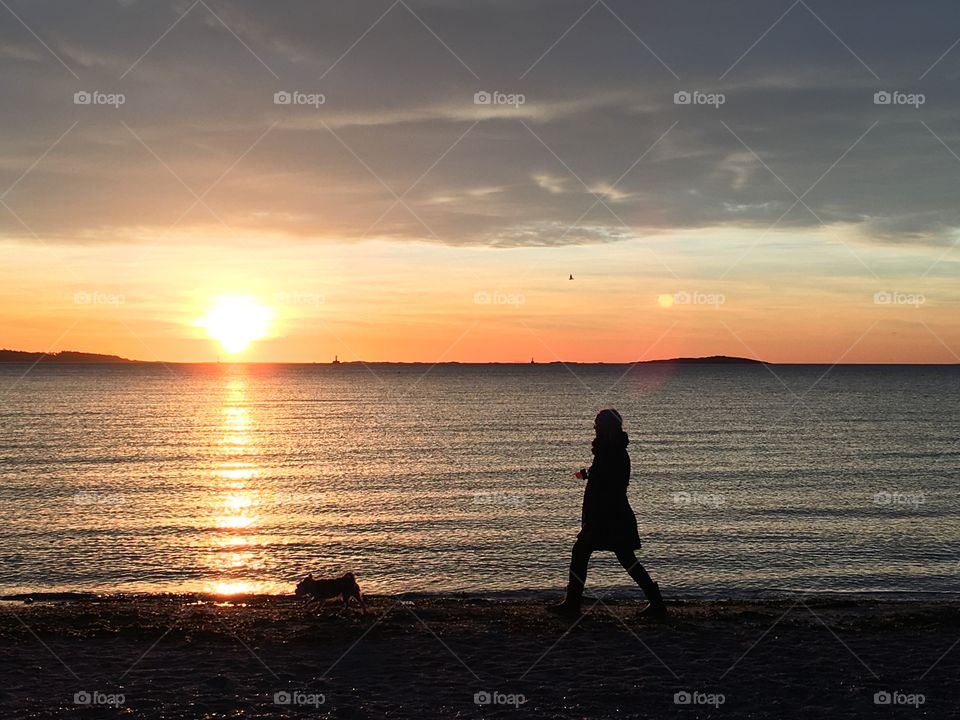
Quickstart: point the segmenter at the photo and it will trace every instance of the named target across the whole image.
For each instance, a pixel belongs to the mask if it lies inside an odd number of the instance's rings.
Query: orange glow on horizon
[[[286,250],[278,237],[269,251],[252,246],[227,269],[221,248],[164,249],[155,263],[122,276],[120,270],[136,262],[134,251],[122,252],[107,265],[94,249],[78,248],[75,263],[90,282],[79,286],[63,267],[42,265],[49,260],[42,248],[17,249],[37,266],[37,272],[6,270],[4,286],[9,310],[0,323],[7,348],[35,352],[82,351],[146,361],[182,362],[323,363],[332,361],[405,362],[576,362],[632,363],[637,360],[714,355],[736,355],[790,363],[955,363],[960,337],[954,310],[959,290],[947,275],[918,278],[905,274],[895,285],[856,275],[864,269],[843,246],[819,245],[816,237],[776,238],[817,249],[816,265],[798,276],[792,267],[759,280],[749,275],[718,276],[733,260],[719,250],[731,242],[761,241],[750,232],[706,230],[676,236],[677,243],[658,242],[657,251],[679,277],[666,279],[660,266],[627,272],[643,247],[632,241],[595,246],[497,251],[372,241],[360,244],[335,243]],[[923,305],[877,304],[875,294],[892,287],[914,288],[927,299]],[[873,250],[868,262],[904,261],[924,272],[933,259],[885,247]],[[235,437],[246,432],[250,418],[242,407],[225,409],[224,435]],[[689,245],[705,251],[695,262],[677,249]],[[100,294],[78,305],[73,294],[93,288]],[[686,295],[725,299],[724,303],[683,302]]]

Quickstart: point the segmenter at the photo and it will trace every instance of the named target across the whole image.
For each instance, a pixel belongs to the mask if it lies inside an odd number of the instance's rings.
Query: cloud
[[[562,177],[545,172],[533,174],[533,179],[539,187],[553,194],[561,194],[569,192],[570,178]]]
[[[573,226],[555,222],[520,224],[504,228],[496,233],[489,244],[495,247],[546,247],[560,245],[573,245],[614,242],[638,237],[627,230],[606,225],[584,224]]]
[[[614,0],[589,11],[573,0],[527,3],[436,1],[391,6],[376,2],[288,2],[283,11],[253,0],[232,3],[108,2],[60,5],[19,1],[10,6],[49,45],[49,51],[17,22],[0,27],[0,124],[0,192],[16,216],[0,207],[0,234],[20,239],[32,232],[53,243],[209,231],[285,233],[300,243],[370,237],[499,246],[609,242],[647,232],[715,227],[849,228],[865,242],[930,248],[955,242],[960,216],[953,192],[960,169],[960,130],[955,129],[960,48],[946,54],[960,11],[947,2],[933,2],[922,13],[891,0],[813,6],[822,22],[799,4],[764,36],[782,11],[757,0],[721,5],[682,1],[654,7]],[[74,105],[77,90],[124,94],[122,107]],[[924,94],[923,106],[876,105],[873,94],[881,90]],[[324,96],[323,104],[276,105],[278,90]],[[725,95],[723,105],[675,103],[676,92]],[[524,102],[476,102],[477,92],[523,95]]]
[[[633,194],[618,190],[615,186],[608,182],[601,182],[589,188],[589,192],[608,201],[617,202],[621,202],[630,198]]]
[[[30,62],[42,62],[46,57],[41,47],[35,46],[25,43],[4,43],[0,45],[0,54],[4,57],[19,61]]]

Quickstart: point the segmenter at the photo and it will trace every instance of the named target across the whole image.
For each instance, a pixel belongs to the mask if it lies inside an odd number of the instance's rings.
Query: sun
[[[272,313],[269,308],[259,302],[252,296],[234,295],[220,297],[213,300],[205,316],[199,319],[198,325],[206,329],[209,337],[219,342],[224,351],[231,354],[244,352],[252,341],[267,337],[272,319]]]

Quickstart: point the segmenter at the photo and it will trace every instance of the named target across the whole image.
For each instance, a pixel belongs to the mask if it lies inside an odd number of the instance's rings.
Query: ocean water
[[[592,417],[599,407],[616,406],[625,417],[634,469],[629,493],[645,544],[640,558],[669,594],[734,596],[774,590],[960,593],[960,367],[837,366],[753,366],[371,365],[38,365],[0,364],[0,593],[64,590],[288,592],[301,574],[355,572],[367,592],[497,592],[561,588],[578,524],[582,487],[572,472],[589,464]],[[611,553],[595,554],[587,584],[615,591],[630,586]]]

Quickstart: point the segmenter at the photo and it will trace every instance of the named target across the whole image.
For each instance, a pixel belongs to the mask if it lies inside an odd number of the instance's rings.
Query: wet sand
[[[146,595],[142,596],[46,596],[0,603],[0,717],[261,718],[297,715],[339,718],[527,717],[546,718],[663,717],[834,718],[960,717],[960,603],[953,601],[807,597],[762,601],[674,601],[671,620],[657,623],[637,620],[637,602],[603,600],[575,624],[548,615],[540,601],[456,597],[371,597],[368,615],[330,605],[312,611],[292,597],[243,597],[226,602],[203,596]]]

